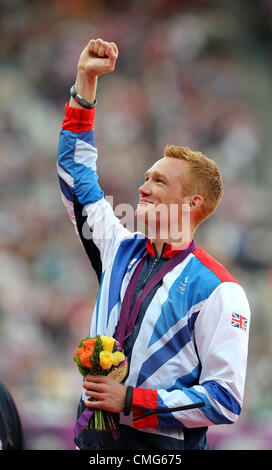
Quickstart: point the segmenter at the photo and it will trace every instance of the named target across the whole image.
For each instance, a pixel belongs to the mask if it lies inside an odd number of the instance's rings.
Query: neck
[[[183,234],[187,236],[185,236],[185,241],[183,237],[182,238],[182,231],[179,232],[181,235],[179,238],[166,237],[162,237],[162,231],[157,228],[153,231],[155,232],[153,234],[151,230],[150,239],[150,240],[155,246],[158,256],[161,256],[164,245],[166,243],[170,245],[175,249],[176,248],[183,249],[187,248],[190,243],[192,242],[196,228],[192,224],[187,232]]]
[[[178,241],[158,239],[152,239],[151,237],[151,242],[155,245],[156,251],[159,257],[162,254],[164,245],[166,243],[172,246],[174,250],[175,247],[181,249],[186,249],[191,242],[192,242],[193,236],[192,236],[189,241],[184,242],[182,239]]]

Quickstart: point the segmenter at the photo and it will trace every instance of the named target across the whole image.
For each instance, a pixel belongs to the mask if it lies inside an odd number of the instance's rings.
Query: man
[[[209,425],[234,423],[240,414],[243,397],[246,368],[250,311],[244,291],[234,278],[215,260],[194,244],[193,238],[196,227],[214,211],[222,196],[222,179],[215,163],[200,153],[184,147],[167,146],[164,154],[146,173],[144,183],[139,189],[139,203],[136,210],[137,219],[144,221],[151,230],[148,237],[137,232],[132,233],[122,225],[107,202],[98,184],[93,130],[97,79],[101,73],[113,72],[118,55],[116,44],[97,39],[89,42],[79,58],[76,81],[66,108],[60,139],[58,154],[58,172],[63,201],[74,224],[97,275],[100,286],[90,328],[90,337],[99,334],[113,336],[118,334],[120,311],[136,270],[141,269],[130,308],[137,304],[144,290],[164,269],[181,260],[156,283],[140,304],[135,323],[124,343],[124,350],[129,359],[129,372],[124,384],[120,384],[108,377],[87,376],[79,407],[78,416],[88,407],[96,407],[119,414],[119,440],[114,440],[111,434],[85,430],[74,440],[80,449],[208,449],[206,434]]]
[[[0,383],[0,450],[24,450],[24,439],[20,417],[18,413],[17,408],[13,399],[9,391],[5,385],[1,380]]]

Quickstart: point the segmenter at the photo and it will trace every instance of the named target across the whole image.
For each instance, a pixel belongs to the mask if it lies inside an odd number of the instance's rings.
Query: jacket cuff
[[[147,411],[157,408],[157,391],[149,389],[138,388],[134,388],[133,391],[132,401],[133,423],[134,428],[137,429],[145,427],[154,427],[158,426],[158,417],[157,413],[152,414],[148,416],[143,415]],[[145,409],[139,409],[134,407],[140,407]]]
[[[86,132],[94,128],[95,108],[89,109],[82,109],[71,107],[68,102],[65,105],[65,116],[62,125],[62,129],[77,133]]]

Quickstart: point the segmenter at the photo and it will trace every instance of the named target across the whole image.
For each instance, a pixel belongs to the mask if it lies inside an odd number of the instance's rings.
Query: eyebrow
[[[168,180],[166,176],[164,176],[166,175],[155,170],[154,172],[150,172],[152,173],[154,177],[158,177],[163,178],[167,183],[168,181]],[[148,171],[150,170],[146,171],[145,175],[144,175],[145,177],[149,176],[150,171]]]

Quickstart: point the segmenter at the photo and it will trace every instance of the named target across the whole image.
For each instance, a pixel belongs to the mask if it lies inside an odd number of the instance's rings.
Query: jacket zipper
[[[143,284],[144,286],[148,278],[152,272],[154,268],[155,268],[159,261],[159,258],[156,258],[152,264],[151,268],[148,273],[143,282]]]
[[[165,245],[164,243],[161,255],[158,257],[156,250],[156,247],[155,250],[157,256],[152,264],[151,268],[148,273],[143,282],[143,286],[144,286],[148,278],[160,260],[163,254]]]

